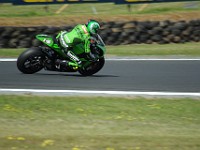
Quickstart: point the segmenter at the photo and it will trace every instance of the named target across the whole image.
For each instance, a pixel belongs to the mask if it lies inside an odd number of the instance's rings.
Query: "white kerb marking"
[[[30,93],[46,93],[69,94],[91,94],[114,95],[131,95],[135,96],[139,95],[154,96],[195,96],[200,97],[200,92],[150,92],[132,91],[113,91],[89,90],[57,90],[39,89],[2,89],[4,88],[0,89],[0,92],[11,93],[15,92]]]

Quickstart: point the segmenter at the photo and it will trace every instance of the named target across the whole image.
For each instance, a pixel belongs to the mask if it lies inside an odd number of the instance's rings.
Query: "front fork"
[[[81,68],[79,69],[90,70],[93,66],[94,65],[96,64],[94,63],[98,63],[96,62],[100,60],[98,58],[97,60],[93,62],[89,61],[84,61],[84,62]]]

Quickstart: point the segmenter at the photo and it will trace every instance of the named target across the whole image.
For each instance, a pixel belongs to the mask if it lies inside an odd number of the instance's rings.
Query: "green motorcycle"
[[[82,66],[78,68],[67,67],[58,69],[54,66],[56,66],[55,61],[57,59],[65,60],[69,60],[61,49],[57,40],[55,36],[52,36],[44,34],[39,34],[35,36],[38,40],[42,42],[41,46],[29,48],[20,55],[17,60],[17,66],[19,70],[23,73],[28,74],[32,74],[37,72],[44,68],[46,70],[52,71],[67,72],[76,72],[78,71],[81,75],[86,76],[90,76],[96,73],[101,70],[105,63],[105,60],[104,55],[106,50],[105,45],[101,37],[98,34],[95,38],[95,43],[91,45],[91,52],[95,55],[97,59],[95,61],[91,61],[87,59],[86,60],[86,55],[84,52],[84,48],[83,44],[78,44],[71,48],[72,51],[79,57],[82,62]]]

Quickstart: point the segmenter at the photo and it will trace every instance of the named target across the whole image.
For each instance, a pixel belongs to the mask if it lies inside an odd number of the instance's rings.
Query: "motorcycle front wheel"
[[[34,48],[30,48],[25,51],[18,57],[17,62],[17,66],[20,71],[25,74],[31,74],[35,73],[39,71],[43,68],[43,62],[42,64],[44,56],[44,55],[41,50],[41,49],[37,47],[32,47]]]
[[[90,76],[96,73],[102,69],[105,63],[105,58],[103,57],[101,58],[96,61],[92,63],[88,66],[85,68],[78,69],[80,70],[78,71],[81,75],[86,76]]]

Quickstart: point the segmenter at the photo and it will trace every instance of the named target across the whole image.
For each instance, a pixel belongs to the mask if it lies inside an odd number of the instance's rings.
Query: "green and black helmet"
[[[100,29],[100,25],[97,21],[93,20],[89,20],[87,24],[86,23],[87,28],[90,33],[90,34],[94,35],[97,34],[98,30]]]

